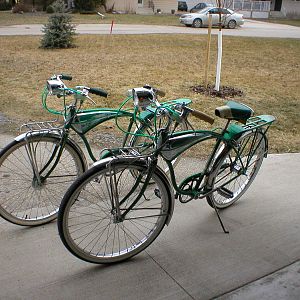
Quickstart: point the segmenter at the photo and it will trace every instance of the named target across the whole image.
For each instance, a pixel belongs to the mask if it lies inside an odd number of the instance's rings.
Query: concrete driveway
[[[223,220],[230,231],[228,235],[223,233],[213,210],[203,200],[193,201],[187,204],[176,203],[175,212],[170,224],[147,250],[127,262],[109,266],[96,266],[82,261],[72,256],[64,247],[59,238],[55,222],[47,225],[35,228],[26,228],[17,226],[0,219],[0,299],[141,299],[145,300],[162,299],[210,299],[218,296],[222,299],[299,299],[300,291],[300,264],[294,264],[292,269],[273,274],[265,279],[246,286],[239,290],[236,289],[297,261],[300,257],[300,209],[299,200],[300,188],[299,184],[300,154],[269,155],[264,162],[261,171],[248,192],[232,207],[221,212]],[[9,138],[4,136],[0,140],[3,147]],[[186,170],[195,161],[185,161]],[[291,275],[284,281],[283,276]],[[279,280],[281,284],[273,286]],[[235,290],[229,294],[225,293]]]
[[[251,20],[246,20],[243,26],[233,30],[227,29],[222,30],[224,35],[234,36],[257,37],[290,38],[300,39],[300,27],[263,22]],[[113,34],[207,34],[207,28],[188,28],[180,25],[176,26],[141,25],[115,24],[113,30]],[[0,35],[41,35],[42,25],[38,24],[30,25],[27,25],[0,26]],[[78,24],[76,31],[80,34],[109,34],[111,26],[110,24]],[[218,29],[213,29],[212,33],[217,34]]]

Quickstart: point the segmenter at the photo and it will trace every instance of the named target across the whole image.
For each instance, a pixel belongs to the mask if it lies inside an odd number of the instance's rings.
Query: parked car
[[[200,11],[201,10],[207,7],[213,7],[213,4],[207,3],[201,2],[203,3],[199,3],[190,9],[190,11],[191,13]]]
[[[204,26],[208,26],[209,15],[212,15],[212,26],[218,25],[219,21],[219,13],[221,9],[222,25],[223,27],[227,27],[233,29],[239,26],[244,24],[243,14],[234,13],[236,12],[226,8],[211,7],[207,7],[200,11],[195,13],[184,14],[180,16],[180,23],[181,23],[189,27],[193,26],[194,27],[199,28]]]

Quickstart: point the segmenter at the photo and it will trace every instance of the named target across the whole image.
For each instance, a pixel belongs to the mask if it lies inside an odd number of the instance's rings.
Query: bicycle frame
[[[236,124],[230,124],[229,120],[221,133],[217,133],[215,130],[211,131],[205,130],[190,130],[181,132],[177,132],[168,137],[166,141],[161,148],[156,151],[158,152],[166,162],[170,171],[171,182],[177,194],[186,195],[199,198],[203,198],[215,191],[216,190],[206,190],[204,185],[200,188],[204,178],[210,174],[213,164],[218,157],[218,151],[222,143],[229,149],[234,150],[237,160],[241,163],[242,167],[238,175],[225,182],[222,186],[226,185],[237,178],[241,174],[246,174],[247,169],[252,158],[251,154],[248,158],[246,164],[243,163],[240,154],[242,152],[237,143],[238,138],[244,133],[248,131],[261,131],[262,137],[266,143],[266,150],[265,157],[267,154],[267,141],[266,134],[271,124],[275,119],[273,116],[263,115],[255,117],[249,119],[247,123],[243,126]],[[193,146],[209,139],[216,139],[216,142],[205,164],[203,172],[194,174],[186,178],[178,185],[176,181],[176,176],[171,161]],[[193,179],[197,179],[197,183],[195,187],[189,191],[186,191],[182,189],[185,183],[190,181]],[[255,149],[253,143],[250,147],[250,154],[254,153],[261,141],[260,140]]]
[[[166,161],[170,172],[170,178],[177,195],[186,195],[191,196],[191,199],[196,198],[203,198],[214,192],[216,189],[210,190],[206,190],[205,184],[201,187],[204,178],[208,176],[212,170],[212,166],[218,158],[220,147],[223,143],[228,150],[233,149],[236,155],[236,159],[241,163],[242,167],[237,176],[233,177],[221,186],[224,186],[237,178],[241,174],[246,174],[247,169],[252,158],[251,153],[254,153],[261,141],[260,140],[255,149],[253,142],[250,147],[250,154],[245,165],[240,156],[241,151],[237,142],[238,138],[244,133],[248,131],[260,131],[266,144],[266,157],[267,151],[267,141],[266,134],[269,127],[275,119],[273,116],[263,115],[250,118],[246,124],[242,126],[228,121],[220,134],[215,130],[190,130],[172,133],[166,137],[152,154],[143,158],[148,157],[149,159],[146,178],[139,194],[136,198],[131,207],[125,210],[125,212],[118,216],[122,219],[139,200],[142,196],[146,188],[150,181],[152,174],[156,167],[158,154]],[[205,164],[203,172],[193,174],[185,179],[178,185],[176,181],[176,177],[173,166],[171,162],[191,147],[208,139],[216,139],[216,142]],[[198,180],[196,186],[190,190],[183,190],[184,184],[194,179]],[[125,200],[118,203],[119,206],[129,197],[142,180],[142,175],[136,179],[136,183],[131,192],[127,195]]]

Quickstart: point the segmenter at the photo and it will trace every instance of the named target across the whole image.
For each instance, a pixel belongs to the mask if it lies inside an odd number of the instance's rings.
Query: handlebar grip
[[[61,79],[63,80],[67,80],[71,81],[72,80],[72,76],[71,75],[61,74]]]
[[[89,92],[96,95],[107,98],[108,94],[109,93],[99,88],[88,88]]]
[[[204,113],[193,109],[192,111],[191,109],[191,114],[196,117],[208,123],[213,124],[214,122],[214,118],[213,118],[208,115]]]

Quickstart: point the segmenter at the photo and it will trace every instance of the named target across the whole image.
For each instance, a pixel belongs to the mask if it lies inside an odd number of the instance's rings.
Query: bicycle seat
[[[230,120],[236,120],[245,123],[247,119],[248,119],[252,116],[254,112],[251,108],[244,104],[239,103],[234,101],[228,101],[226,105],[218,107],[215,110],[215,115],[221,118],[229,119]]]

